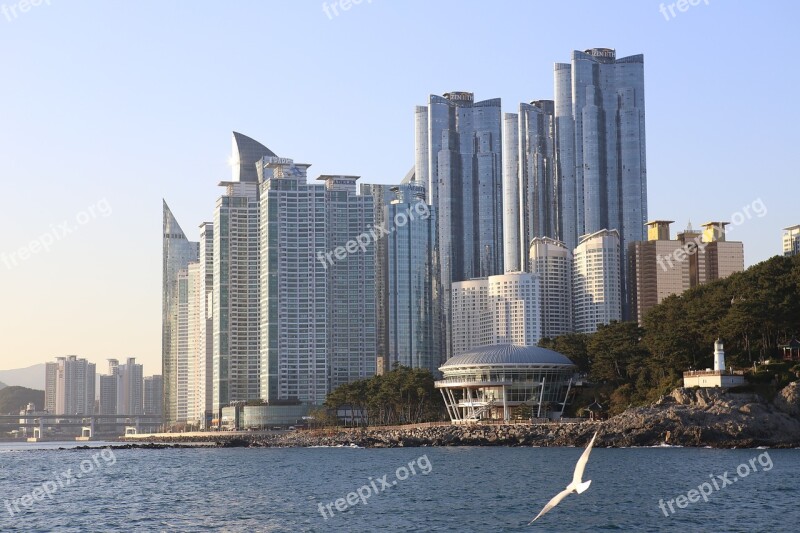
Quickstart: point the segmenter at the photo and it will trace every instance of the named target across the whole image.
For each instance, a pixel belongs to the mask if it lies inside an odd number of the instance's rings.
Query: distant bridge
[[[44,438],[47,428],[57,428],[78,427],[82,428],[81,434],[85,437],[94,437],[96,426],[123,428],[121,434],[127,434],[131,428],[138,435],[142,426],[149,428],[162,425],[162,415],[125,414],[105,415],[67,415],[45,414],[21,414],[19,415],[0,415],[0,427],[5,426],[16,428],[32,428],[34,438]]]

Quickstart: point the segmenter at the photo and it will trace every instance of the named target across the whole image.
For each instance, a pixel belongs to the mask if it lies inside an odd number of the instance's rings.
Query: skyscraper
[[[573,331],[572,326],[572,254],[561,241],[546,237],[536,237],[531,241],[529,255],[529,270],[539,275],[541,287],[542,337],[553,338]]]
[[[212,316],[214,345],[213,350],[214,380],[213,407],[215,411],[235,401],[245,401],[259,398],[259,222],[258,182],[221,182],[226,192],[218,199],[214,215],[213,256],[214,271],[213,304]]]
[[[189,304],[189,335],[190,359],[189,377],[191,393],[189,412],[187,418],[191,421],[199,421],[200,426],[204,428],[211,415],[213,408],[213,349],[214,345],[212,313],[213,277],[214,268],[213,257],[213,242],[214,228],[212,222],[204,222],[200,227],[200,247],[199,260],[196,266],[190,265],[189,276],[190,293]]]
[[[743,242],[728,241],[726,237],[726,226],[729,222],[709,222],[702,225],[704,229],[703,233],[704,253],[700,254],[700,259],[705,259],[706,280],[700,282],[704,283],[725,278],[733,274],[744,270],[744,259]]]
[[[119,365],[117,376],[117,413],[129,415],[132,414],[143,414],[143,365],[135,363],[135,358],[129,357],[124,365]]]
[[[163,383],[162,375],[147,376],[143,380],[143,414],[147,415],[158,414],[162,413]]]
[[[559,223],[559,200],[555,177],[555,137],[554,104],[552,100],[540,100],[520,104],[519,113],[505,113],[504,118],[503,167],[504,251],[506,272],[525,271],[529,267],[527,259],[530,242],[535,237],[558,238],[560,234]]]
[[[177,422],[178,365],[179,349],[179,324],[180,294],[179,273],[185,270],[190,262],[196,261],[198,256],[198,244],[189,241],[165,201],[163,207],[163,242],[162,309],[162,368],[164,383],[163,415],[165,425],[169,426]]]
[[[620,253],[624,255],[628,243],[644,240],[644,225],[647,219],[647,196],[643,54],[617,59],[614,49],[594,48],[584,52],[573,51],[571,63],[555,63],[555,114],[557,145],[556,179],[560,193],[561,238],[570,249],[578,246],[578,236],[606,229],[616,229],[620,235]],[[627,266],[621,256],[623,284]]]
[[[99,407],[98,414],[104,414],[109,415],[118,413],[117,409],[118,373],[119,364],[117,359],[108,359],[108,375],[99,375],[99,385],[100,389],[99,396]]]
[[[533,346],[541,339],[541,320],[539,278],[537,274],[521,272],[509,273],[453,283],[453,349],[456,356],[476,347],[497,344],[513,344],[523,346]]]
[[[353,248],[356,238],[374,225],[373,196],[356,194],[356,176],[320,176],[320,185],[307,183],[307,164],[296,164],[288,158],[266,157],[256,166],[261,182],[261,397],[267,401],[294,400],[316,404],[321,403],[330,390],[342,384],[374,375],[376,371],[375,240]]]
[[[503,227],[501,109],[500,98],[475,103],[472,92],[451,92],[442,96],[430,95],[428,106],[417,106],[415,113],[416,146],[415,159],[415,180],[427,187],[428,201],[437,214],[437,241],[434,248],[437,267],[437,281],[436,304],[441,310],[439,328],[444,332],[442,352],[451,356],[451,341],[449,335],[452,282],[503,273]]]
[[[45,397],[46,409],[52,414],[75,415],[89,415],[94,414],[95,398],[95,363],[89,363],[86,359],[72,355],[64,357],[57,357],[55,363],[46,364],[46,386]]]
[[[419,185],[411,183],[391,188],[396,198],[383,207],[385,219],[394,230],[378,242],[386,246],[378,250],[386,254],[376,262],[385,265],[386,276],[385,293],[382,299],[386,304],[385,313],[379,313],[379,322],[385,322],[388,356],[384,370],[390,370],[395,363],[412,368],[423,368],[435,373],[443,362],[440,357],[438,337],[440,332],[435,327],[433,298],[434,294],[434,267],[432,251],[435,240],[436,219],[432,208],[425,202],[425,188]]]
[[[274,153],[262,144],[235,131],[232,138],[232,153],[231,157],[232,177],[230,181],[219,183],[226,191],[218,200],[214,213],[213,232],[213,289],[211,297],[212,304],[213,344],[213,408],[215,412],[232,402],[254,400],[260,398],[260,356],[259,339],[260,335],[259,236],[259,178],[255,164],[264,157],[275,157]]]
[[[271,402],[290,399],[317,404],[323,403],[328,390],[329,363],[328,358],[328,284],[327,265],[316,258],[317,250],[330,250],[327,227],[328,219],[324,186],[306,183],[308,164],[294,163],[291,159],[265,157],[257,166],[261,184],[261,230],[260,234],[261,298],[261,363],[260,374],[262,399]]]
[[[603,230],[582,236],[573,254],[573,302],[575,331],[579,333],[594,333],[598,325],[622,320],[621,309],[620,289],[621,277],[620,254],[619,249],[620,245],[619,234],[616,230]]]

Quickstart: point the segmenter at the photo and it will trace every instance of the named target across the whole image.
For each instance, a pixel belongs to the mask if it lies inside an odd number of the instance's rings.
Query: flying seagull
[[[565,497],[574,492],[580,494],[587,490],[591,484],[591,480],[584,482],[581,481],[590,453],[599,430],[597,430],[578,461],[575,468],[572,481],[564,490],[551,499],[535,518],[529,524],[529,525],[548,512],[561,502]]]

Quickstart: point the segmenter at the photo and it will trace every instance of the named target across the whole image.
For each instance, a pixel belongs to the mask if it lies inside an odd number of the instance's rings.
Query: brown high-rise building
[[[646,312],[672,294],[680,294],[690,288],[729,276],[744,269],[743,243],[739,242],[728,242],[725,237],[726,222],[711,222],[703,224],[704,232],[695,231],[689,226],[684,232],[679,233],[676,240],[671,240],[669,226],[673,221],[659,221],[647,222],[648,241],[635,241],[629,245],[629,289],[631,297],[631,320],[636,320],[641,324]]]

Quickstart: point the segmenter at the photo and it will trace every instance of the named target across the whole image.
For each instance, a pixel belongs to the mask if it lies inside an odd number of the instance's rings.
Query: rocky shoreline
[[[666,445],[692,447],[751,448],[762,446],[773,448],[800,448],[800,387],[797,382],[783,389],[771,403],[752,393],[735,393],[717,389],[678,389],[649,406],[628,409],[622,414],[601,422],[497,425],[442,426],[396,429],[380,428],[330,429],[298,431],[281,434],[224,435],[216,434],[200,437],[177,436],[154,439],[146,444],[125,443],[122,448],[156,448],[200,445],[222,447],[271,447],[354,446],[373,448],[440,446],[583,446],[599,428],[596,446],[610,447],[661,446]]]

